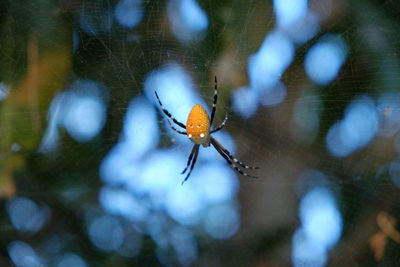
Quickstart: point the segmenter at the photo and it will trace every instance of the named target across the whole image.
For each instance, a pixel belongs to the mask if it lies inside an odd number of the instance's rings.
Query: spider
[[[258,167],[253,167],[246,165],[237,159],[215,139],[210,135],[224,128],[227,120],[227,115],[221,124],[216,129],[210,130],[215,116],[218,95],[217,92],[217,78],[215,75],[214,97],[212,107],[211,117],[210,119],[205,109],[201,105],[197,104],[192,108],[188,116],[186,125],[176,120],[162,104],[156,91],[155,94],[159,104],[164,114],[178,126],[186,130],[184,131],[177,130],[167,118],[167,120],[171,129],[179,134],[188,136],[188,137],[194,144],[185,168],[180,174],[183,174],[190,168],[186,177],[182,182],[182,184],[188,180],[197,160],[200,144],[204,147],[209,147],[211,144],[233,169],[242,175],[253,178],[257,178],[244,172],[236,166],[236,164],[246,169],[258,169]]]

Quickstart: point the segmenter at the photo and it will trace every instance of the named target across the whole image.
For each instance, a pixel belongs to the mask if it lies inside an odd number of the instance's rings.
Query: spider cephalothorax
[[[248,174],[239,169],[236,164],[246,169],[257,169],[257,167],[251,167],[239,161],[215,139],[210,135],[220,130],[224,127],[227,120],[227,116],[220,126],[213,130],[210,129],[212,125],[216,109],[217,100],[218,96],[217,91],[217,79],[215,76],[215,85],[214,98],[212,108],[211,118],[210,119],[205,109],[200,104],[196,104],[189,113],[186,125],[176,120],[163,106],[156,92],[155,94],[160,106],[165,115],[173,121],[177,125],[186,130],[187,131],[180,131],[173,127],[173,126],[169,120],[167,120],[171,128],[176,132],[183,135],[187,135],[188,137],[194,144],[185,169],[181,172],[184,174],[190,166],[190,169],[182,184],[188,179],[193,169],[197,159],[199,151],[199,146],[208,147],[211,143],[220,155],[224,158],[231,167],[242,175],[254,178],[256,178]]]

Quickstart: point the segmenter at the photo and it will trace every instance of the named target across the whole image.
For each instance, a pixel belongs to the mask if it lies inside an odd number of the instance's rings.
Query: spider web
[[[398,47],[400,39],[397,31],[399,4],[393,1],[197,1],[191,0],[149,1],[131,0],[109,1],[43,1],[39,4],[21,0],[0,3],[0,91],[2,156],[0,186],[4,216],[1,220],[0,262],[2,266],[60,266],[183,265],[218,266],[279,265],[310,266],[341,265],[362,266],[380,263],[392,267],[399,260],[398,197],[400,183],[398,154],[399,147],[400,111]],[[213,148],[200,148],[199,159],[189,180],[181,187],[182,174],[193,143],[171,130],[156,102],[154,91],[158,93],[163,104],[179,122],[186,123],[187,113],[198,102],[210,113],[213,96],[214,76],[218,78],[219,95],[214,128],[228,115],[226,128],[213,136],[244,163],[259,166],[260,170],[248,170],[259,179],[243,178],[233,171]]]

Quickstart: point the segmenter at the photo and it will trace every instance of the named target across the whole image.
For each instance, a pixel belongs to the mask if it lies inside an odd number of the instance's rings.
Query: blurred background
[[[78,266],[397,266],[400,261],[400,134],[400,99],[399,88],[400,66],[400,3],[396,1],[360,0],[219,0],[106,0],[1,0],[0,8],[0,266]],[[219,125],[227,114],[227,127],[213,136],[245,163],[261,169],[248,171],[259,178],[253,179],[238,175],[212,147],[200,149],[199,159],[189,180],[183,185],[181,172],[186,164],[193,143],[171,130],[155,99],[156,90],[166,108],[183,124],[192,106],[199,103],[210,112],[213,96],[214,76],[218,77],[219,96],[215,125]]]

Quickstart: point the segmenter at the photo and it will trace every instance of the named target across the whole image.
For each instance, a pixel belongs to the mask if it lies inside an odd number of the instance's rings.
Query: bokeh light
[[[101,83],[90,80],[78,79],[71,84],[69,92],[64,97],[64,105],[63,116],[65,116],[62,121],[64,126],[70,135],[76,140],[80,142],[86,142],[95,137],[104,126],[106,114],[105,98],[107,94],[106,88]]]
[[[241,87],[234,91],[232,95],[232,106],[234,111],[238,114],[245,118],[249,118],[253,116],[257,110],[258,106],[258,98],[257,93],[249,88],[245,87]]]
[[[202,217],[201,210],[206,207],[204,202],[201,196],[192,183],[187,182],[185,185],[185,191],[181,188],[177,188],[168,191],[165,199],[166,203],[166,208],[169,215],[181,224],[186,225],[193,225],[198,224],[201,217]],[[191,177],[192,179],[197,177]]]
[[[136,175],[132,176],[127,186],[129,190],[139,195],[151,194],[156,202],[160,202],[161,204],[165,202],[164,195],[166,191],[180,184],[182,178],[180,174],[186,163],[186,159],[182,153],[171,149],[160,149],[148,154],[145,159],[141,163],[140,170],[136,172]]]
[[[288,35],[295,43],[302,44],[308,41],[314,37],[318,32],[319,28],[319,18],[314,12],[310,11],[308,11],[304,16],[299,19],[293,24],[287,28],[285,28],[285,31]]]
[[[367,145],[377,133],[379,124],[379,118],[376,107],[373,100],[367,96],[360,96],[351,102],[346,110],[344,119],[332,125],[327,134],[326,139],[327,148],[331,154],[337,157],[342,157],[347,156],[353,152]]]
[[[83,259],[77,255],[73,253],[66,253],[59,258],[56,267],[86,267],[87,265]]]
[[[106,210],[110,213],[116,215],[122,216],[130,220],[138,221],[142,221],[146,219],[148,212],[147,208],[141,204],[140,200],[134,197],[134,195],[130,193],[125,190],[121,189],[107,187],[103,187],[99,194],[99,201]]]
[[[49,109],[49,117],[46,130],[42,138],[42,141],[38,150],[42,153],[49,153],[54,151],[58,148],[59,140],[59,127],[61,123],[60,120],[62,116],[62,108],[63,100],[65,95],[66,94],[62,93],[53,98],[53,99]]]
[[[117,143],[108,153],[103,159],[100,166],[100,175],[104,183],[108,185],[117,186],[117,185],[126,184],[130,178],[139,168],[135,162],[136,157],[125,143]]]
[[[73,138],[78,141],[82,142],[86,142],[96,136],[104,124],[105,118],[105,110],[102,101],[98,99],[94,99],[90,97],[77,97],[71,94],[70,102],[70,108],[65,118],[64,124],[66,129]]]
[[[285,28],[291,26],[296,22],[306,15],[308,2],[307,0],[275,0],[273,1],[274,5],[274,10],[277,17],[277,22],[279,27],[283,27]]]
[[[316,242],[307,238],[307,237],[302,229],[297,229],[293,236],[292,243],[292,258],[293,266],[298,267],[321,267],[326,266],[327,258],[327,253],[326,249]]]
[[[208,210],[205,218],[204,225],[206,232],[211,236],[217,239],[226,239],[232,237],[236,233],[239,228],[240,224],[240,218],[238,212],[234,206],[230,205],[217,205]]]
[[[342,229],[342,219],[334,198],[330,190],[325,188],[314,188],[304,196],[300,204],[300,219],[302,223],[302,228],[306,237],[317,243],[324,248],[329,249],[336,244],[340,237]]]
[[[346,43],[339,35],[329,34],[322,37],[317,44],[314,45],[308,52],[305,59],[305,69],[307,74],[314,82],[318,84],[325,85],[329,83],[336,78],[341,68],[345,61],[347,54],[347,47]]]
[[[208,19],[206,14],[195,0],[168,0],[168,17],[170,21],[172,30],[179,41],[186,42],[198,41],[202,39],[206,30],[208,26]]]
[[[105,124],[106,114],[106,108],[108,93],[106,88],[100,83],[92,80],[82,79],[78,79],[71,84],[69,90],[59,94],[53,100],[50,107],[48,125],[41,144],[39,151],[43,153],[53,152],[57,148],[59,139],[59,127],[63,126],[74,139],[79,142],[87,142],[97,136]]]
[[[269,90],[267,91],[261,92],[260,97],[260,102],[265,106],[274,106],[278,105],[283,102],[285,98],[287,93],[287,89],[283,82],[279,81],[278,83]]]
[[[45,266],[44,261],[31,246],[24,242],[20,241],[13,241],[8,245],[7,250],[8,248],[8,253],[13,263],[18,267],[40,267]]]
[[[269,90],[279,81],[283,73],[292,61],[294,56],[294,44],[281,32],[276,30],[269,33],[263,42],[259,50],[248,58],[248,70],[251,87],[258,91]]]
[[[154,109],[145,98],[141,97],[133,99],[129,106],[125,116],[123,129],[120,143],[125,146],[130,150],[136,152],[132,156],[134,160],[137,160],[149,151],[157,146],[159,140],[157,115]]]
[[[4,82],[0,82],[0,101],[5,100],[9,93],[9,89],[8,87]]]
[[[210,162],[206,164],[200,166],[196,168],[195,179],[193,179],[194,188],[198,188],[199,194],[203,199],[203,201],[208,202],[209,204],[226,202],[231,200],[235,198],[239,186],[239,182],[237,176],[231,168],[229,168],[224,161],[222,162]]]
[[[191,265],[197,257],[198,252],[197,251],[197,243],[194,235],[191,231],[184,227],[176,226],[171,231],[171,238],[173,246],[179,261],[183,266]]]
[[[100,217],[95,218],[90,224],[88,230],[90,239],[95,246],[102,250],[107,251],[117,250],[121,246],[123,242],[124,236],[124,232],[121,223],[117,219],[109,215],[105,215]]]
[[[115,8],[115,16],[118,23],[124,27],[128,28],[132,28],[136,26],[140,23],[142,19],[144,14],[142,6],[142,0],[120,0],[117,4]]]
[[[292,242],[292,259],[294,266],[325,266],[328,251],[338,242],[342,232],[342,218],[333,195],[329,189],[325,187],[320,187],[316,186],[308,191],[303,197],[300,203],[299,214],[301,226],[294,234]]]
[[[19,231],[25,232],[34,233],[40,230],[45,224],[49,220],[50,214],[50,210],[47,206],[41,207],[29,198],[23,197],[14,197],[8,201],[7,206],[7,211],[11,221],[15,229]]]

